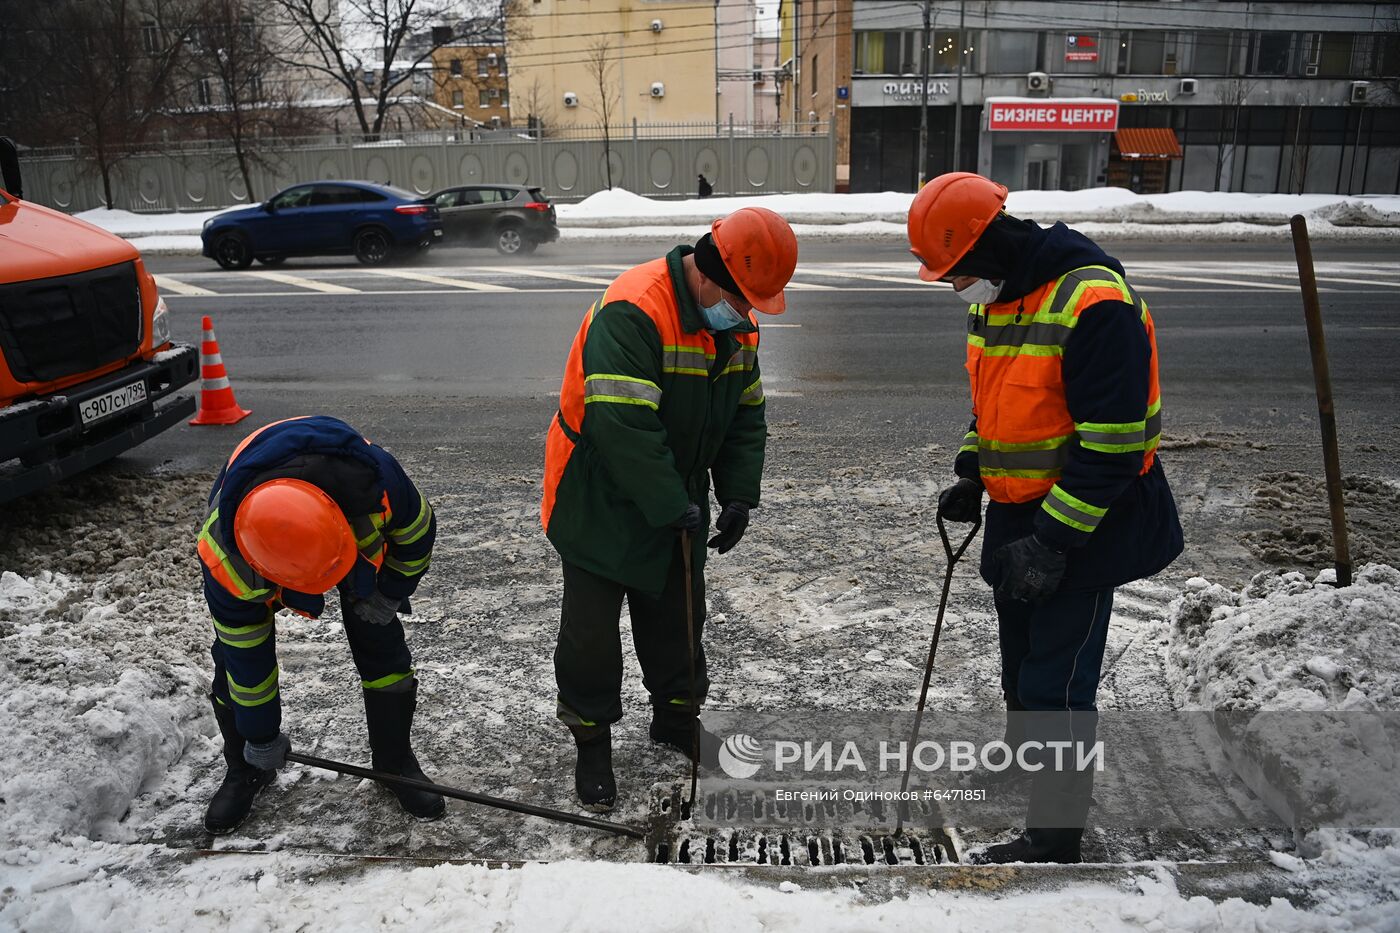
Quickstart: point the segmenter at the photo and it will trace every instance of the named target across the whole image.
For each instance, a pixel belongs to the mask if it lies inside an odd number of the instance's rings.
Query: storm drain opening
[[[695,820],[683,815],[689,810],[678,786],[654,786],[648,837],[650,860],[660,864],[753,865],[786,867],[816,867],[849,864],[892,867],[952,864],[959,861],[955,838],[941,823],[941,813],[931,804],[919,804],[904,810],[905,828],[895,833],[893,808],[851,801],[801,805],[777,800],[761,791],[740,796],[732,792],[702,795],[695,803]]]

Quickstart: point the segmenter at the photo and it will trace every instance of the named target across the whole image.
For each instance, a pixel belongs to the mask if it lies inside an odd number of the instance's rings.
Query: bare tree
[[[1219,83],[1214,92],[1217,102],[1227,109],[1228,125],[1223,118],[1217,133],[1217,159],[1215,175],[1215,190],[1221,190],[1221,181],[1228,164],[1229,177],[1225,179],[1227,191],[1233,185],[1234,159],[1237,149],[1241,114],[1242,109],[1255,88],[1255,83],[1238,78]]]
[[[620,103],[620,90],[616,79],[617,61],[613,53],[611,41],[607,39],[598,39],[589,44],[585,57],[584,65],[596,88],[596,97],[592,97],[589,107],[600,119],[603,133],[605,174],[607,187],[610,191],[613,186],[611,164],[610,129],[613,116]]]
[[[230,142],[235,163],[251,202],[258,200],[252,176],[254,168],[272,169],[282,161],[265,148],[263,140],[307,133],[315,123],[301,103],[299,94],[285,74],[279,76],[279,54],[272,31],[251,0],[202,0],[200,24],[183,65],[198,106],[194,114],[209,135]]]
[[[287,18],[297,39],[283,54],[287,64],[306,68],[330,80],[344,90],[364,135],[377,136],[405,91],[411,89],[413,73],[432,60],[434,52],[446,44],[487,44],[518,18],[511,16],[521,0],[339,0],[338,5],[330,0],[269,0],[270,4]]]
[[[554,110],[547,88],[543,85],[539,77],[534,77],[518,94],[514,101],[524,105],[527,115],[528,127],[536,137],[544,135],[544,126],[553,120]]]
[[[5,45],[5,87],[16,92],[7,106],[6,122],[16,121],[15,133],[29,145],[73,144],[92,161],[101,177],[105,205],[114,208],[112,176],[118,164],[142,145],[151,141],[159,127],[166,124],[171,102],[178,97],[182,58],[193,26],[195,3],[170,0],[158,6],[138,0],[50,0],[46,2],[16,4],[4,15],[13,44]],[[38,80],[20,80],[12,76],[20,69],[42,77]]]

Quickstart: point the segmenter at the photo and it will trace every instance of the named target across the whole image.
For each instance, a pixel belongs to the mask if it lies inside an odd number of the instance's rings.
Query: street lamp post
[[[958,53],[956,87],[954,141],[954,149],[952,163],[952,171],[961,171],[962,110],[964,59],[966,52],[965,19],[966,0],[960,0],[958,36]]]
[[[922,0],[922,43],[920,128],[919,133],[917,187],[921,189],[927,180],[929,79],[930,71],[930,48],[932,40],[931,0]]]

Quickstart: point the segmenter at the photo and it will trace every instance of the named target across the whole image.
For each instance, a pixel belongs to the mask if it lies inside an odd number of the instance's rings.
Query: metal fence
[[[694,197],[700,174],[710,182],[717,196],[834,190],[834,140],[828,124],[745,125],[741,124],[635,124],[611,128],[606,160],[601,127],[575,127],[536,134],[528,130],[440,130],[399,134],[322,136],[258,142],[250,199],[230,145],[223,141],[185,141],[125,155],[113,168],[113,207],[138,212],[210,210],[260,200],[291,184],[321,179],[356,179],[391,184],[423,194],[451,185],[492,183],[540,186],[555,200],[576,201],[606,187],[609,162],[612,185],[651,197]],[[101,177],[94,162],[80,149],[28,150],[22,154],[26,198],[70,212],[104,206]]]

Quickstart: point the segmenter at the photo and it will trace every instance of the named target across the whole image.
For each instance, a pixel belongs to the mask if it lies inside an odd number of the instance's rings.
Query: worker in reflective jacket
[[[567,360],[559,409],[548,430],[542,524],[563,560],[563,608],[555,660],[559,716],[571,729],[577,745],[576,789],[584,807],[597,811],[611,808],[617,791],[611,764],[610,725],[621,718],[622,654],[618,627],[622,600],[628,600],[634,642],[653,709],[649,737],[689,754],[698,728],[702,762],[717,762],[718,743],[697,721],[708,682],[700,638],[705,609],[703,571],[710,485],[721,508],[709,546],[722,555],[738,543],[758,502],[766,438],[765,402],[758,360],[759,330],[754,310],[776,315],[785,309],[783,290],[796,267],[797,243],[787,222],[767,209],[745,208],[716,221],[695,247],[681,246],[618,277],[586,313]],[[693,534],[693,591],[686,594],[680,533]],[[695,644],[687,646],[686,599],[694,606]],[[690,694],[689,651],[696,652],[696,697]]]
[[[1096,696],[1115,586],[1158,573],[1183,550],[1176,506],[1157,454],[1162,416],[1154,322],[1143,300],[1125,278],[1123,266],[1087,238],[1059,223],[1047,229],[1004,213],[1007,188],[972,173],[950,173],[932,179],[915,197],[908,218],[909,237],[923,280],[949,282],[968,308],[965,361],[971,383],[973,419],[953,465],[958,481],[939,495],[938,513],[950,521],[972,521],[979,515],[984,491],[989,497],[980,573],[993,586],[1001,649],[1001,683],[1008,711],[1008,740],[1018,745],[1025,727],[1041,731],[1033,739],[1071,738],[1093,744]],[[1092,773],[1046,769],[1034,773],[1025,835],[981,854],[984,861],[1079,861],[1082,829],[1091,801]]]
[[[252,433],[237,446],[212,488],[207,516],[198,538],[204,592],[214,623],[212,704],[223,739],[228,773],[208,806],[204,823],[211,834],[229,833],[247,817],[255,797],[285,763],[290,743],[282,728],[274,618],[283,608],[313,619],[322,615],[325,591],[338,586],[346,636],[360,677],[375,769],[425,780],[409,744],[417,684],[398,612],[409,612],[408,603],[430,561],[436,527],[432,508],[393,456],[335,417],[311,416],[276,422]],[[436,819],[446,811],[441,796],[389,785],[404,809],[419,819]]]

